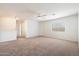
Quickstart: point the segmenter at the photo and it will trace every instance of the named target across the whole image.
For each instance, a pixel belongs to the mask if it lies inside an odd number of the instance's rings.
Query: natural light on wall
[[[16,25],[15,18],[9,17],[0,17],[0,30],[15,30],[16,29]]]
[[[5,16],[7,17],[0,17],[0,42],[8,41],[15,40],[16,40],[17,33],[16,32],[16,19],[13,17],[9,17]]]

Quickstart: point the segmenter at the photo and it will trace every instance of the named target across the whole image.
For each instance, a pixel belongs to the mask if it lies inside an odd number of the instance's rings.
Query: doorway
[[[25,38],[25,32],[24,25],[25,27],[24,23],[24,20],[16,20],[16,24],[17,32],[17,38]]]

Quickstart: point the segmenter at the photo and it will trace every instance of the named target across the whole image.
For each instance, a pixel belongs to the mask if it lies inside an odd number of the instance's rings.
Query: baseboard
[[[44,37],[54,39],[59,39],[57,38],[50,37],[48,36],[40,35],[39,37]],[[73,41],[61,39],[58,40],[70,41],[69,42],[77,43],[78,45],[78,42],[77,41]]]
[[[17,38],[27,38],[24,36],[17,36]]]
[[[31,39],[40,37],[44,37],[53,39],[57,39],[59,38],[55,38],[47,36],[41,35],[36,36],[30,37],[18,36],[18,38],[22,38]],[[69,42],[77,43],[78,45],[78,42],[77,41],[73,41],[61,39],[58,40],[70,41]]]
[[[38,36],[28,37],[26,37],[26,39],[30,39],[40,37],[39,34]]]
[[[16,39],[14,40],[8,41],[0,42],[0,45],[12,44],[13,43],[17,40]]]

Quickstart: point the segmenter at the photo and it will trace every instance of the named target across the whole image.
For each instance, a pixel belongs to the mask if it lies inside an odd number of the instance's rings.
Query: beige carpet
[[[0,43],[0,55],[3,56],[75,56],[79,55],[78,52],[78,50],[77,43],[75,43],[67,41],[55,39],[48,38],[42,37],[38,37],[36,38],[32,38],[28,39],[20,38],[19,39],[15,41],[7,42]]]

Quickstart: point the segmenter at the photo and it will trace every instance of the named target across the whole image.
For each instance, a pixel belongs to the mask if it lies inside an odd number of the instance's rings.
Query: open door
[[[24,25],[24,21],[20,20],[16,20],[16,24],[17,30],[17,37],[20,38],[25,38],[25,32]]]

